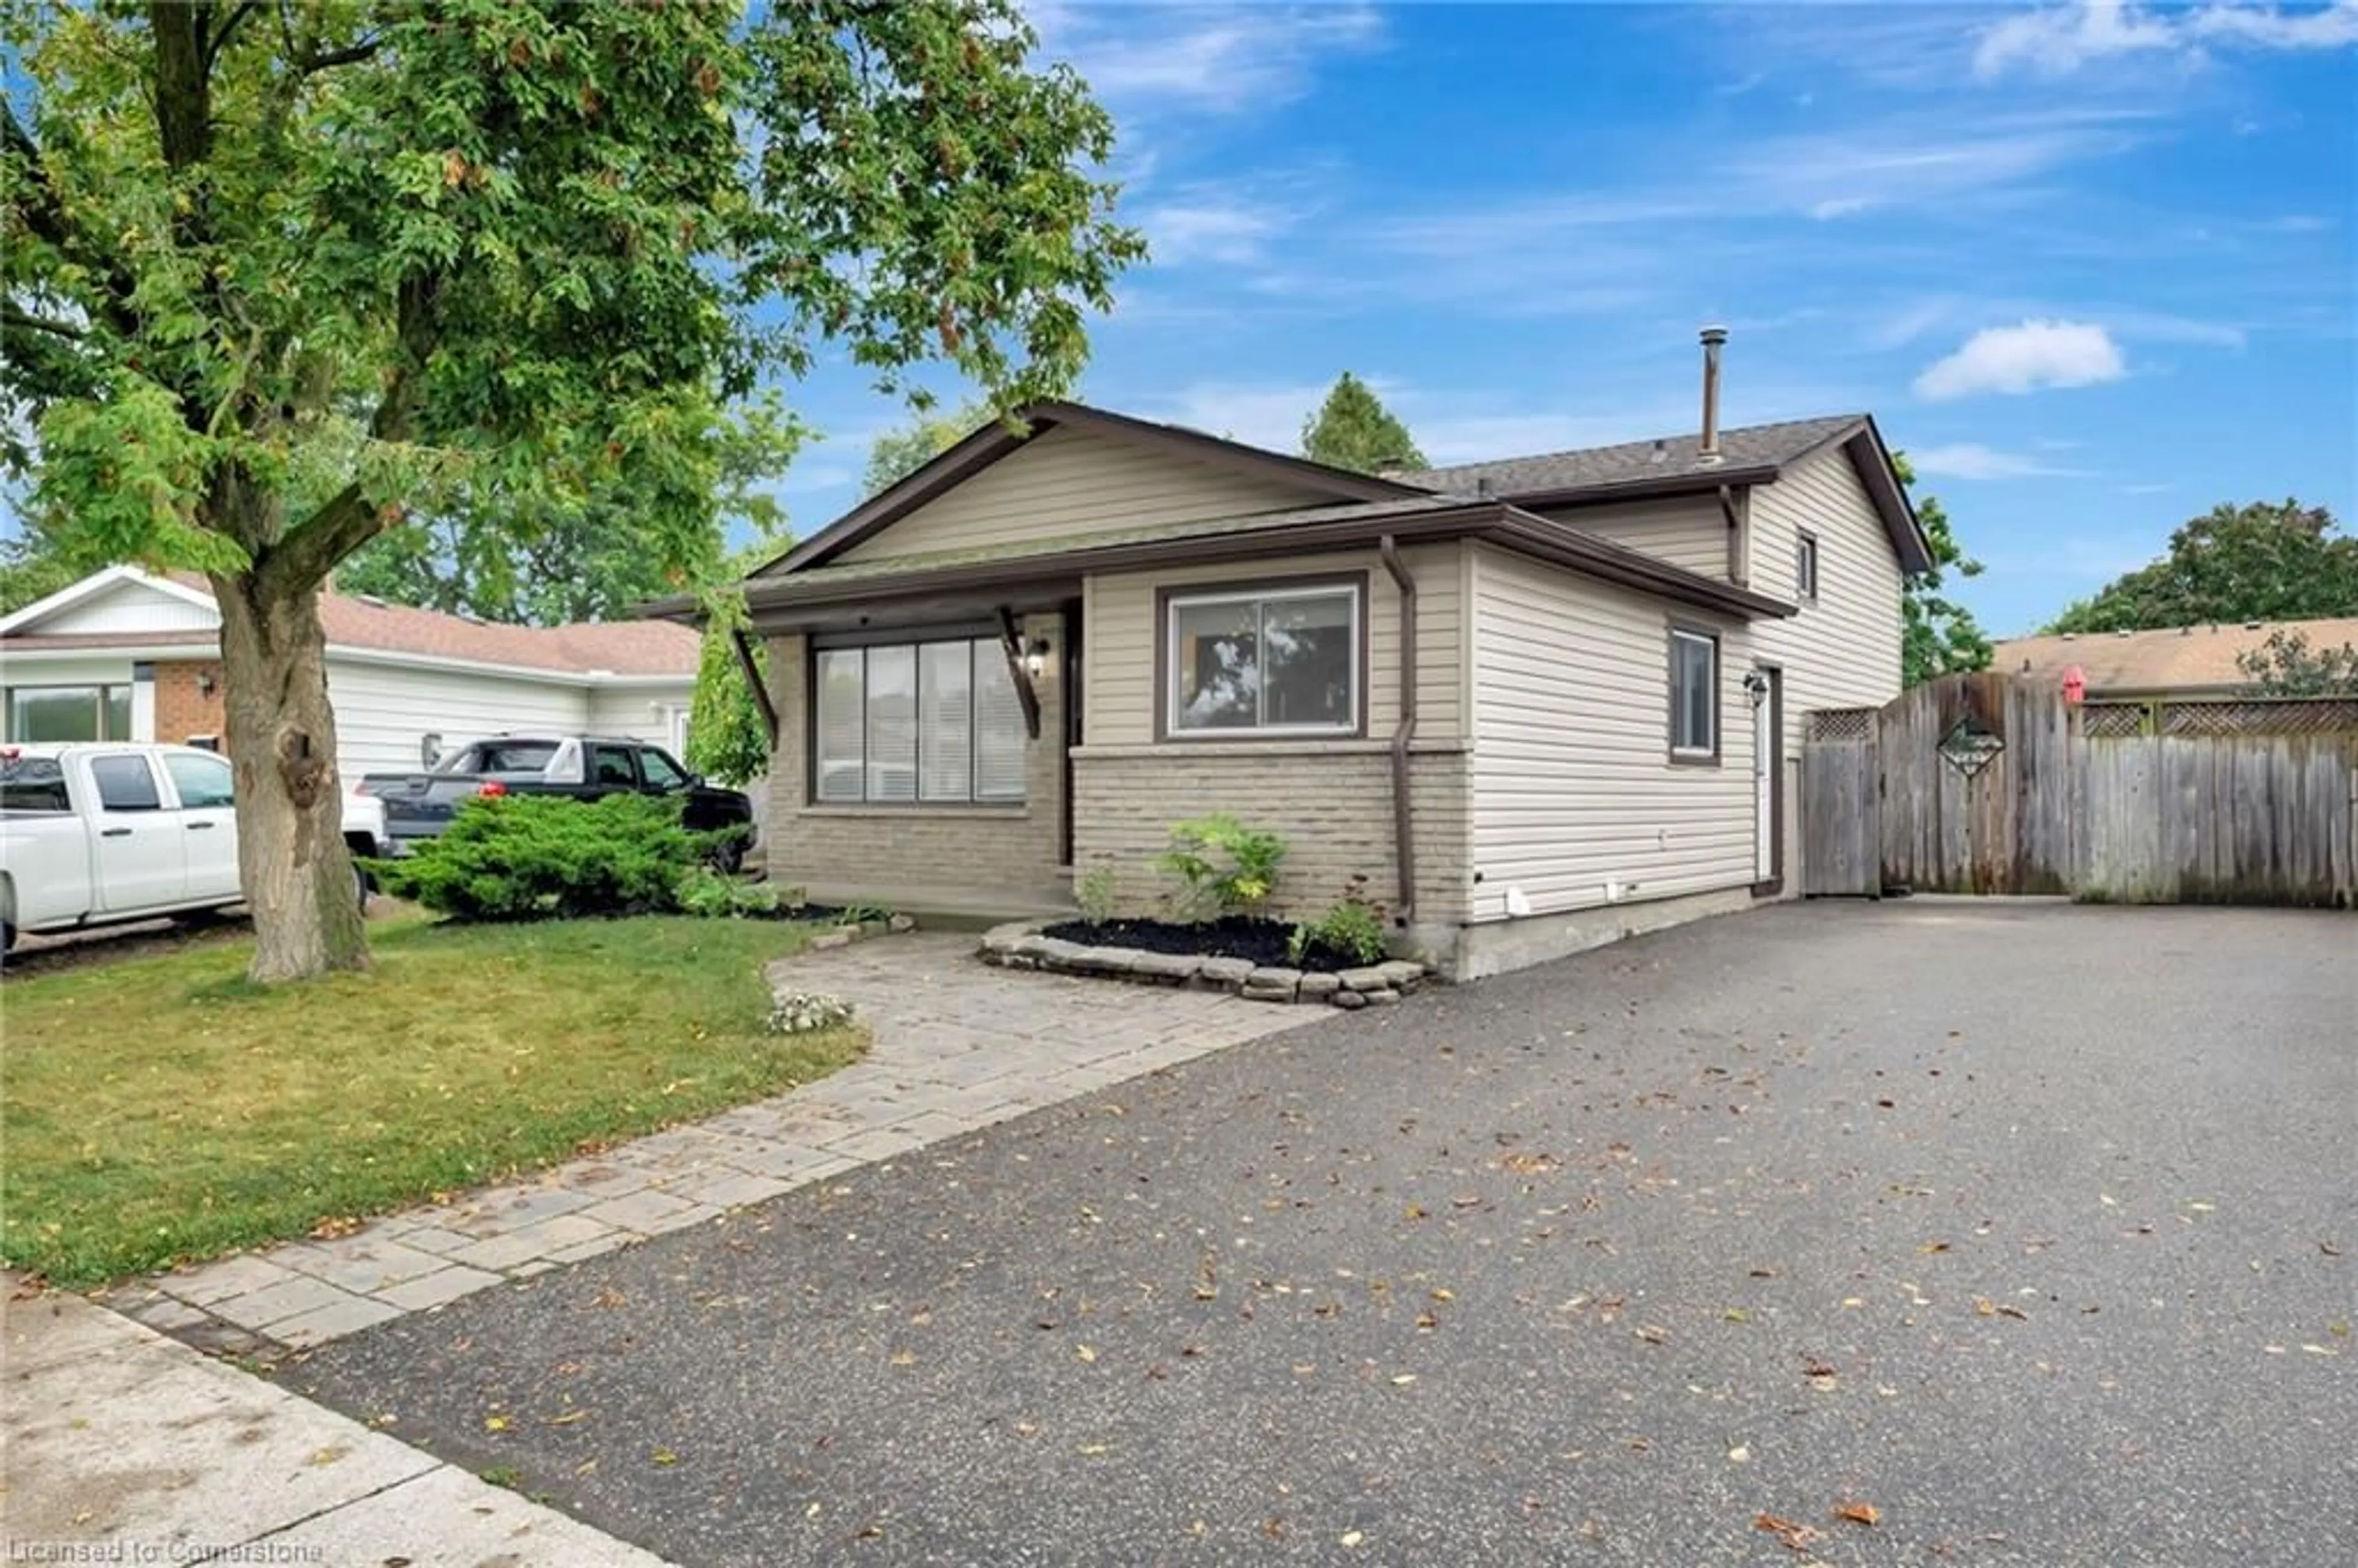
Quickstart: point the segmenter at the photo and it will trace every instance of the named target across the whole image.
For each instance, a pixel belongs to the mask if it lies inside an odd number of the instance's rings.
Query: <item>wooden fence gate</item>
[[[2147,719],[2134,732],[2105,722],[2100,709],[2072,710],[2056,686],[1986,672],[1944,678],[1912,689],[1882,708],[1810,714],[1800,773],[1804,892],[1814,896],[1877,895],[1888,890],[1968,893],[2061,893],[2121,902],[2221,902],[2358,907],[2358,715],[2344,703],[2185,703]]]

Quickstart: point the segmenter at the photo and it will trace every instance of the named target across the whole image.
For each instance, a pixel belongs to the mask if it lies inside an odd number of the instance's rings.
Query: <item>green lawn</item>
[[[585,1146],[709,1114],[824,1076],[857,1058],[863,1042],[856,1030],[778,1038],[763,1033],[770,999],[762,966],[801,946],[808,929],[775,922],[646,918],[483,927],[400,922],[374,929],[375,973],[265,990],[242,979],[250,944],[231,943],[10,981],[0,992],[0,1259],[66,1286],[82,1286],[311,1231],[323,1222],[377,1213],[559,1160]]]

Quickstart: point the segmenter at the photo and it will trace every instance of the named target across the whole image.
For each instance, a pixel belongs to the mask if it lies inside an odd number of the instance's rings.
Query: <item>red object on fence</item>
[[[2084,700],[2086,687],[2086,678],[2082,668],[2075,665],[2067,667],[2063,674],[2062,682],[2064,698],[2067,704],[2079,705]]]

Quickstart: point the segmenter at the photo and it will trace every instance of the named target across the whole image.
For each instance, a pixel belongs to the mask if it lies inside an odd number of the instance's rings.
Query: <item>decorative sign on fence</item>
[[[1988,730],[1970,715],[1960,719],[1943,737],[1937,748],[1942,758],[1968,779],[1977,775],[2006,750],[2006,742],[2003,737]]]

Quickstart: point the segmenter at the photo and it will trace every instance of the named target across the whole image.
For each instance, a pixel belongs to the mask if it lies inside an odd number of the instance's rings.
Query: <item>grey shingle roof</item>
[[[1493,493],[1503,498],[1653,480],[1668,480],[1705,473],[1714,467],[1725,470],[1779,467],[1866,421],[1865,415],[1844,415],[1725,429],[1721,434],[1722,462],[1708,466],[1697,460],[1701,437],[1695,433],[1615,445],[1393,474],[1401,481],[1458,494],[1473,494],[1481,480],[1488,480]]]
[[[1211,519],[1200,519],[929,552],[803,568],[773,579],[798,586],[823,586],[973,565],[1054,557],[1078,551],[1185,538],[1214,538],[1243,533],[1261,533],[1327,524],[1413,516],[1461,507],[1465,499],[1452,493],[1353,503]]]

